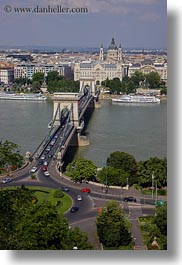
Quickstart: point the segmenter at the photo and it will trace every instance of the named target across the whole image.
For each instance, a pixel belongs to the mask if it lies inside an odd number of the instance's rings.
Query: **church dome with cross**
[[[117,46],[115,42],[114,38],[112,38],[111,42],[108,48],[106,56],[106,61],[111,63],[118,62],[122,62],[122,52],[121,43],[119,47],[119,49]],[[100,61],[104,61],[104,51],[103,44],[101,44],[99,58]]]

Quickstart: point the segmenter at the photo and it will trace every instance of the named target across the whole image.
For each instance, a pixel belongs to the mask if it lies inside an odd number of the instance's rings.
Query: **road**
[[[48,163],[48,170],[50,174],[50,178],[45,176],[41,169],[42,165],[39,164],[40,161],[34,160],[30,163],[24,168],[18,171],[13,174],[13,181],[9,183],[5,184],[0,183],[0,187],[17,186],[23,185],[28,186],[40,186],[52,188],[54,189],[64,187],[62,186],[67,186],[69,189],[68,193],[72,199],[73,205],[79,207],[78,212],[72,213],[68,211],[65,216],[68,220],[69,224],[73,227],[78,226],[83,231],[87,232],[88,236],[90,242],[93,243],[96,249],[102,249],[98,239],[96,231],[96,218],[98,213],[98,209],[104,207],[108,200],[114,199],[118,201],[126,215],[131,221],[132,226],[131,230],[133,237],[135,241],[135,245],[140,249],[145,249],[141,235],[137,220],[139,216],[148,215],[154,214],[154,205],[150,205],[154,202],[149,199],[143,199],[140,192],[134,189],[124,190],[119,189],[109,188],[107,193],[105,193],[105,189],[101,186],[95,185],[92,183],[75,183],[59,172],[56,167],[56,162],[52,157],[49,159],[45,159]],[[137,198],[137,203],[122,202],[125,196],[133,196]],[[37,167],[36,176],[36,180],[32,180],[30,170],[35,166]],[[84,187],[91,189],[91,194],[86,194],[82,193],[81,190]],[[82,201],[77,201],[77,197],[78,193],[82,195],[83,199]]]

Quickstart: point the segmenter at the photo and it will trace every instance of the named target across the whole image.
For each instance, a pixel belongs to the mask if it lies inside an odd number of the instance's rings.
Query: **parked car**
[[[74,213],[78,211],[79,209],[79,207],[75,206],[73,206],[70,210],[71,213]]]
[[[131,196],[127,196],[129,197],[124,197],[124,199],[123,200],[127,202],[137,202],[136,198]]]
[[[3,185],[4,184],[8,183],[12,181],[12,178],[8,177],[6,177],[6,178],[2,180]]]
[[[82,201],[82,196],[81,195],[77,195],[77,199],[78,201]]]
[[[80,190],[84,193],[90,193],[90,189],[88,188],[84,188]]]
[[[33,173],[35,173],[37,171],[37,167],[33,167],[30,171]]]

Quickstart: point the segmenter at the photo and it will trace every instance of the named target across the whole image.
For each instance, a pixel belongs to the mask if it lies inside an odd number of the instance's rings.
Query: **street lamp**
[[[156,203],[157,203],[158,191],[157,186],[157,182],[156,184]]]
[[[154,196],[153,190],[154,192],[154,177],[155,179],[154,174],[154,170],[152,173],[152,188],[151,186],[152,190],[152,200]]]
[[[107,160],[106,162],[106,179],[105,186],[106,184],[105,188],[106,186],[106,191],[105,191],[107,194],[107,186],[108,184],[107,185],[108,181],[107,166]]]
[[[129,185],[128,184],[128,178],[126,178],[126,189],[128,190]]]

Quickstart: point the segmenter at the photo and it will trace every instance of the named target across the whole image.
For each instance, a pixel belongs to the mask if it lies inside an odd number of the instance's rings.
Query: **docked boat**
[[[121,103],[160,103],[160,99],[156,98],[155,96],[151,96],[137,95],[124,95],[119,98],[112,99],[112,102]]]
[[[32,94],[18,93],[13,93],[4,92],[0,93],[0,100],[18,100],[35,101],[43,101],[48,100],[46,99],[48,98],[41,94],[43,93],[36,94]]]

